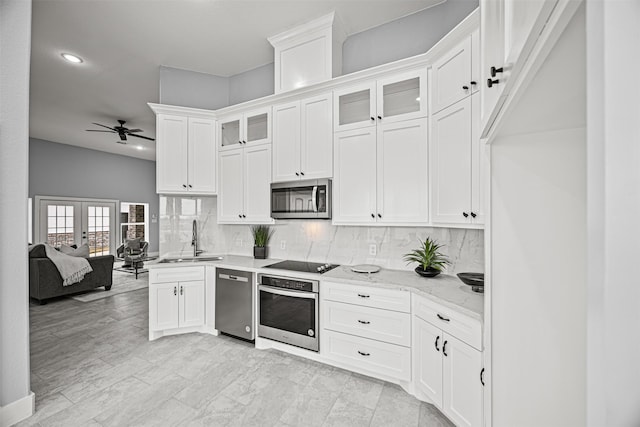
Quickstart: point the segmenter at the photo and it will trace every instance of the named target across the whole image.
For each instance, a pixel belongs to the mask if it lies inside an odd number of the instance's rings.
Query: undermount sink
[[[200,257],[168,258],[162,259],[157,263],[186,263],[196,262],[217,261],[224,260],[224,256],[202,256]]]

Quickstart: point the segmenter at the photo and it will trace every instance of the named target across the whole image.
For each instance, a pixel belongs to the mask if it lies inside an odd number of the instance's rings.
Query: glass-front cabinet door
[[[219,122],[219,133],[220,149],[223,150],[243,147],[242,141],[241,124],[243,120],[242,114],[221,119]]]
[[[376,125],[376,87],[375,80],[371,82],[334,91],[334,127],[335,131],[341,131],[361,128]]]
[[[243,143],[250,144],[268,143],[271,142],[271,107],[267,108],[251,111],[244,114],[244,123],[245,131],[243,137]]]
[[[418,69],[383,79],[378,80],[377,85],[377,118],[379,123],[392,122],[424,117],[427,115],[427,74],[426,69]]]

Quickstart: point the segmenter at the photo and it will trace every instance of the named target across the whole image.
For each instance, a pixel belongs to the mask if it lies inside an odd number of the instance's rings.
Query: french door
[[[36,228],[39,232],[39,241],[48,243],[55,247],[59,247],[63,244],[71,245],[75,244],[79,246],[86,243],[89,247],[90,256],[115,254],[115,246],[117,241],[116,214],[117,202],[111,201],[67,199],[39,198],[39,222]]]

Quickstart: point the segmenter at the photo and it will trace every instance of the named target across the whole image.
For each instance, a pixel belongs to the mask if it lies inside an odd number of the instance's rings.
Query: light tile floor
[[[347,426],[448,426],[453,425],[433,406],[419,401],[394,385],[275,351],[261,351],[244,342],[227,337],[192,334],[162,338],[153,342],[148,342],[148,289],[143,289],[85,303],[66,298],[53,301],[43,306],[31,304],[31,353],[32,389],[36,396],[36,414],[18,425],[63,426]]]

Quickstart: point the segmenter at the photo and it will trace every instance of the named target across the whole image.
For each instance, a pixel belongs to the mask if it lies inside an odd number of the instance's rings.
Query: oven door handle
[[[313,210],[314,212],[318,212],[317,194],[318,186],[316,185],[317,186],[313,186],[312,195],[312,202]]]
[[[298,291],[294,291],[283,289],[273,287],[265,285],[259,285],[259,290],[279,295],[299,298],[312,299],[317,300],[317,293],[312,292]]]

